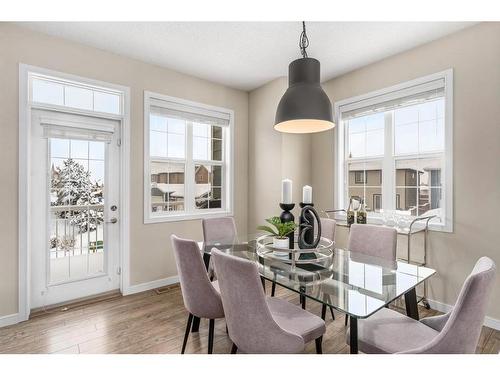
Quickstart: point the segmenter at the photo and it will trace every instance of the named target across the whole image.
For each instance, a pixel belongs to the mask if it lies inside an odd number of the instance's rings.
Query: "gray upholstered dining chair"
[[[334,242],[335,244],[336,224],[336,220],[329,218],[320,218],[321,228],[322,237],[324,237]]]
[[[389,260],[396,260],[397,238],[397,232],[395,228],[392,228],[367,224],[352,224],[350,228],[348,243],[348,250],[353,252],[362,253],[367,255],[379,257]]]
[[[214,243],[222,241],[233,240],[236,238],[237,234],[236,226],[233,217],[223,217],[219,218],[212,218],[202,219],[203,236],[206,243]]]
[[[397,229],[369,224],[352,224],[350,228],[348,243],[347,249],[354,253],[359,253],[371,256],[376,256],[391,261],[396,261],[397,241]],[[346,313],[345,320],[345,326],[348,322],[348,316]]]
[[[446,354],[450,353],[459,354],[474,353],[478,342],[485,315],[488,302],[496,274],[496,267],[493,261],[487,257],[482,257],[477,262],[472,272],[467,278],[464,283],[455,305],[451,311],[443,315],[425,318],[418,321],[389,309],[385,308],[366,319],[358,321],[358,343],[360,351],[368,353],[436,354]],[[349,331],[346,339],[349,344]]]
[[[317,353],[322,353],[322,337],[325,331],[325,324],[323,320],[299,307],[281,299],[266,296],[260,282],[260,277],[257,266],[254,262],[223,253],[216,249],[212,249],[212,255],[219,280],[219,285],[226,317],[229,335],[233,343],[231,353],[235,354],[237,350],[247,353],[298,353],[303,351],[306,343],[315,340]]]
[[[199,249],[198,244],[194,241],[182,239],[172,234],[171,238],[173,246],[176,263],[178,271],[184,304],[189,313],[181,354],[184,353],[192,323],[194,317],[209,319],[208,353],[211,354],[213,349],[214,333],[214,320],[225,316],[218,287],[217,281],[211,282],[208,277]]]
[[[214,244],[218,242],[226,242],[230,243],[237,238],[237,232],[235,222],[233,217],[222,217],[220,218],[212,218],[202,219],[202,224],[204,243]],[[211,259],[208,268],[208,273],[211,280],[215,275]]]

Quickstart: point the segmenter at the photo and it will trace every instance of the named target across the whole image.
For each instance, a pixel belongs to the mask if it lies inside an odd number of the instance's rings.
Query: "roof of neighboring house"
[[[172,197],[184,197],[184,184],[174,184],[156,183],[152,183],[151,192],[154,196],[159,196],[164,194],[168,194]],[[198,198],[201,196],[210,192],[211,184],[196,184],[195,191],[195,197]]]
[[[156,162],[152,162],[151,165],[151,174],[170,173],[170,174],[175,173],[180,173],[184,174],[185,170],[184,169],[184,165],[182,164],[172,163]],[[205,171],[209,172],[205,165],[198,165],[195,170],[195,174],[201,171]]]
[[[176,163],[156,162],[152,162],[151,165],[151,174],[168,173],[184,173],[184,165],[182,164]]]
[[[195,175],[196,174],[200,171],[204,170],[208,172],[208,169],[203,165],[198,165],[195,171]]]

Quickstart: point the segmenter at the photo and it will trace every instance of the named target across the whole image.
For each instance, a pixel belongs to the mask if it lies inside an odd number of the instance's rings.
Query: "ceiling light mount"
[[[306,32],[305,21],[302,22],[303,30],[300,36],[299,42],[299,46],[303,58],[307,58],[308,57],[306,49],[309,45],[309,41]]]
[[[334,128],[332,106],[330,101],[320,84],[320,64],[318,60],[313,58],[308,57],[306,49],[309,45],[309,41],[306,33],[305,22],[302,23],[303,29],[299,41],[299,45],[302,56],[302,58],[292,61],[289,65],[289,86],[279,103],[276,113],[274,128],[278,131],[288,133],[314,133]]]

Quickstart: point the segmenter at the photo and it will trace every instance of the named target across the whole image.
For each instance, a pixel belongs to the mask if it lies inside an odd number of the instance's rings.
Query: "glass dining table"
[[[400,261],[390,261],[383,258],[375,257],[338,248],[328,239],[322,238],[314,249],[300,249],[295,241],[294,249],[281,249],[273,247],[271,237],[264,235],[241,235],[237,237],[212,243],[199,243],[205,265],[208,270],[212,248],[216,248],[234,256],[250,260],[257,265],[262,279],[296,292],[305,300],[309,298],[346,314],[350,319],[350,351],[353,355],[358,352],[358,319],[366,319],[398,298],[404,295],[406,314],[417,321],[419,318],[415,288],[436,273],[433,269]]]

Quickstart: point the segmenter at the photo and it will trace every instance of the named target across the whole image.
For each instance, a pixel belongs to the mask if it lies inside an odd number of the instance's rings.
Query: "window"
[[[384,210],[397,210],[406,215],[416,216],[427,215],[437,215],[440,220],[434,220],[433,229],[452,231],[452,225],[452,71],[449,70],[358,97],[345,100],[336,104],[339,126],[337,132],[338,149],[337,160],[337,191],[343,193],[335,195],[336,204],[340,207],[345,207],[350,198],[358,197],[366,204],[370,219],[375,222]]]
[[[102,88],[68,80],[65,80],[40,74],[30,73],[31,97],[31,101],[38,105],[48,105],[52,107],[57,106],[80,110],[118,115],[122,114],[122,93],[106,88]]]
[[[365,182],[365,176],[366,172],[364,171],[356,171],[354,172],[355,180],[355,184],[364,184]]]
[[[231,162],[232,148],[232,125],[233,111],[152,93],[145,91],[145,169],[147,177],[145,181],[145,223],[153,222],[191,219],[204,216],[230,215],[232,210],[232,166]]]
[[[381,195],[379,194],[373,194],[373,207],[375,211],[379,211],[382,207],[381,202]]]

